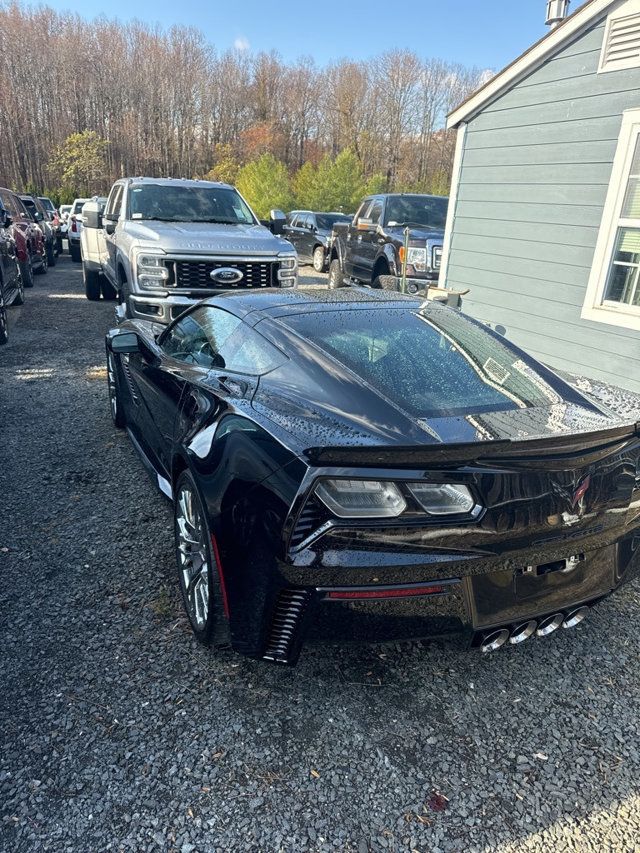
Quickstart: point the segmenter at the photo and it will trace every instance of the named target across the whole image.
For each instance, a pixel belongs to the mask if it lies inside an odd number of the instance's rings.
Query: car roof
[[[193,179],[177,178],[159,178],[141,176],[122,179],[122,181],[131,185],[146,184],[150,184],[164,186],[176,186],[174,185],[193,187],[213,187],[234,189],[231,185],[227,183]]]
[[[253,325],[267,317],[274,319],[296,313],[304,313],[305,309],[312,311],[323,310],[327,311],[385,307],[409,308],[421,305],[424,300],[416,297],[385,291],[368,288],[347,288],[336,290],[330,290],[323,288],[291,289],[270,288],[258,291],[231,291],[207,298],[198,304],[206,304],[224,308]]]

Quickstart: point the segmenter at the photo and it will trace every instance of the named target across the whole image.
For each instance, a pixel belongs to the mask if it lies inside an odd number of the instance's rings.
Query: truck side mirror
[[[102,213],[98,204],[93,202],[88,202],[83,209],[83,226],[89,228],[98,229],[102,227]]]
[[[358,231],[371,231],[376,229],[377,225],[370,219],[365,218],[361,218],[357,220],[356,227]]]
[[[283,211],[276,209],[271,210],[269,219],[270,223],[270,229],[274,235],[280,235],[284,233],[284,228],[286,224],[286,216]]]

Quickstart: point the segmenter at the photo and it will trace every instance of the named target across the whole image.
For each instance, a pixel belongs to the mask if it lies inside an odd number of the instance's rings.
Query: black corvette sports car
[[[472,644],[487,651],[579,624],[592,605],[640,572],[640,427],[620,421],[493,331],[440,304],[378,291],[272,291],[227,293],[198,303],[166,328],[133,319],[110,331],[106,339],[111,410],[115,425],[124,427],[161,490],[174,502],[177,569],[186,609],[198,639],[261,658],[294,664],[305,641],[392,640],[466,632]]]

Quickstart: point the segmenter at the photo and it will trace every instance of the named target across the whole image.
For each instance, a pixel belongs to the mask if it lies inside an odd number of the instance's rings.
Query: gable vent
[[[640,13],[623,17],[611,18],[606,29],[600,71],[612,71],[636,67],[640,67]]]

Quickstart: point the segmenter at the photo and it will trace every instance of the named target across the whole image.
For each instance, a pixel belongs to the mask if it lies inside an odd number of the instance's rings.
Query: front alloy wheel
[[[325,251],[323,246],[317,246],[313,253],[313,267],[316,272],[321,273],[325,270],[326,261],[325,260]]]
[[[126,424],[126,420],[119,393],[118,380],[115,358],[111,351],[107,351],[107,375],[109,398],[111,414],[114,425],[118,428],[124,428]]]

